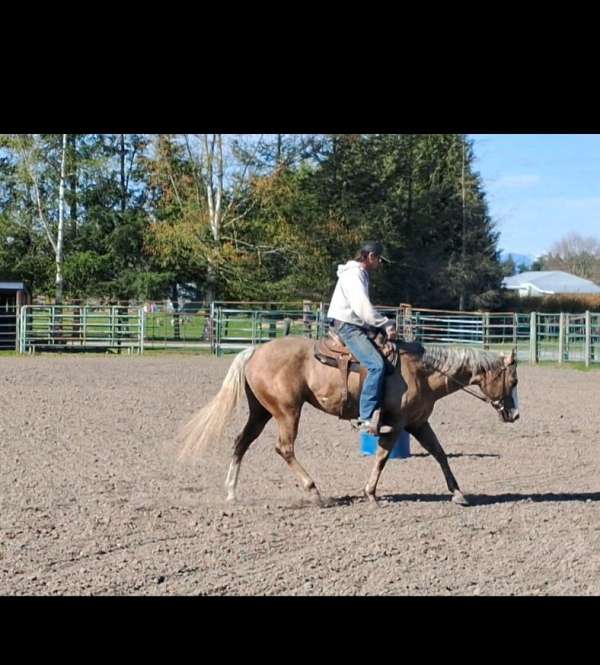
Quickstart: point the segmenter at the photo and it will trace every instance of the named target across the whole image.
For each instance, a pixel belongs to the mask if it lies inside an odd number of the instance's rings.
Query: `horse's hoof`
[[[226,502],[232,504],[237,502],[237,499],[236,495],[232,493],[228,493],[226,498]]]
[[[334,507],[338,505],[338,502],[332,497],[327,497],[325,498],[321,497],[320,507],[323,508],[330,508]]]
[[[316,507],[321,507],[325,506],[323,500],[319,494],[310,494],[310,495],[306,497],[306,501],[311,505],[312,505]]]
[[[369,493],[365,490],[363,495],[367,498],[370,505],[376,508],[380,507],[379,504],[378,500],[375,494],[371,494]]]
[[[465,506],[469,506],[470,504],[469,502],[464,496],[461,492],[456,491],[453,495],[452,500],[452,502],[456,504],[456,505]]]

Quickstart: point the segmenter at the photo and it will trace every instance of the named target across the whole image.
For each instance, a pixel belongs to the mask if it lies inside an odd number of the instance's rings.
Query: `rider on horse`
[[[379,425],[380,405],[382,397],[385,374],[385,361],[368,334],[369,329],[376,328],[384,329],[389,340],[398,339],[395,322],[375,311],[369,297],[369,274],[380,267],[382,262],[391,263],[383,254],[383,245],[379,242],[366,242],[361,248],[354,260],[338,266],[338,280],[331,301],[327,316],[334,321],[335,330],[352,353],[368,371],[360,396],[359,429],[375,435],[388,433],[392,428],[388,425]]]

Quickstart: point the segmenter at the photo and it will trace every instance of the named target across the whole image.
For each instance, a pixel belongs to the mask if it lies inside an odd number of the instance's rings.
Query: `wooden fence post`
[[[586,367],[590,367],[591,349],[591,314],[589,310],[585,312],[585,363]]]
[[[269,316],[269,330],[268,334],[269,338],[276,338],[277,334],[276,320],[273,316]],[[268,306],[269,311],[273,311],[277,309],[277,304],[273,303],[269,303]]]
[[[409,304],[401,304],[400,307],[402,311],[403,329],[403,337],[405,341],[409,342],[415,340],[415,335],[412,323],[412,306]]]
[[[489,350],[490,346],[490,317],[489,313],[485,312],[482,317],[483,331],[483,350]]]
[[[531,312],[530,319],[530,364],[536,364],[538,359],[537,346],[537,335],[536,316],[536,312]]]
[[[303,300],[303,316],[304,336],[312,339],[312,301],[308,300]]]
[[[565,315],[562,311],[559,316],[559,338],[558,345],[559,343],[558,354],[558,363],[562,364],[564,360],[564,354],[565,320]]]

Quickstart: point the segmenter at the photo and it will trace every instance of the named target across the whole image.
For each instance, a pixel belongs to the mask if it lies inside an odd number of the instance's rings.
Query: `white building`
[[[503,283],[504,288],[518,292],[521,297],[532,296],[540,296],[560,294],[600,294],[600,287],[593,282],[562,271],[530,271],[504,278]]]

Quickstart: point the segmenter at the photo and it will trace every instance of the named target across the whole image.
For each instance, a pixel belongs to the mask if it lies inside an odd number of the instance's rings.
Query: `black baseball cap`
[[[363,244],[361,248],[361,252],[368,253],[373,253],[378,256],[384,261],[388,263],[392,263],[387,257],[383,256],[383,246],[381,242],[377,241],[368,241]]]

